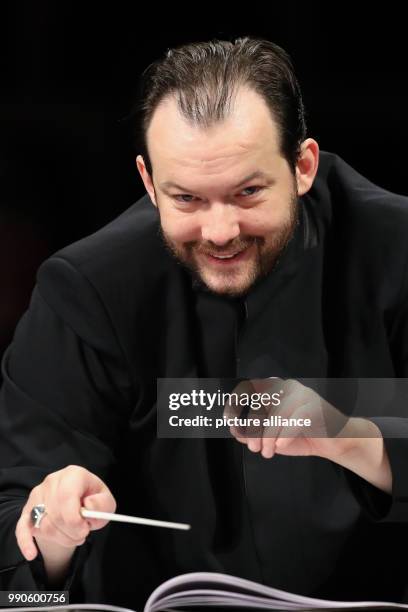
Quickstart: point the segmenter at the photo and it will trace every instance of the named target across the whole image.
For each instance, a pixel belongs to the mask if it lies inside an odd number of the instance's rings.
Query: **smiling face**
[[[271,271],[280,253],[292,235],[296,224],[298,199],[310,186],[294,175],[287,161],[281,154],[278,129],[264,100],[251,89],[240,88],[227,119],[205,128],[192,125],[181,115],[174,97],[162,101],[154,113],[147,134],[147,142],[153,170],[153,178],[147,173],[142,156],[137,158],[138,168],[151,199],[158,208],[163,236],[167,244],[176,257],[199,277],[206,286],[215,293],[234,296],[245,294],[259,277]]]

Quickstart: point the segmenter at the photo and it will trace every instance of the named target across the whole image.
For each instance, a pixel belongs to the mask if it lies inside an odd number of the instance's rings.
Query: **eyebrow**
[[[266,180],[271,182],[273,180],[271,176],[262,171],[255,171],[246,177],[236,185],[232,188],[235,189],[252,180],[258,178]],[[160,184],[160,188],[163,189],[175,188],[185,193],[189,193],[195,190],[190,190],[183,187],[171,181],[166,181]]]

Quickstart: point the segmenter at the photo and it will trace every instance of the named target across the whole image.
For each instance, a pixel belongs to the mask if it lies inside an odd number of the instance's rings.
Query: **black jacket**
[[[14,527],[28,491],[49,473],[70,464],[82,465],[107,482],[118,501],[118,512],[192,523],[193,530],[184,532],[112,524],[90,536],[88,544],[78,549],[71,578],[72,598],[136,606],[143,603],[152,589],[169,576],[196,570],[223,571],[303,594],[342,599],[404,599],[407,581],[405,564],[399,562],[408,545],[408,418],[383,417],[375,419],[383,433],[393,472],[392,498],[333,463],[319,458],[278,456],[266,461],[233,440],[158,439],[156,435],[156,378],[161,377],[408,377],[408,198],[389,193],[370,183],[334,154],[322,153],[318,175],[311,191],[300,199],[300,224],[274,271],[253,288],[245,300],[219,298],[194,287],[188,274],[167,252],[158,233],[158,215],[146,196],[100,231],[58,252],[40,267],[30,306],[20,322],[3,362],[4,381],[0,406],[0,561],[2,588],[34,588],[34,577],[41,585],[41,562],[24,563],[14,540]]]

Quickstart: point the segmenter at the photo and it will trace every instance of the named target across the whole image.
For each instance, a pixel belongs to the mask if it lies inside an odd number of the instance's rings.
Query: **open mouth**
[[[208,254],[212,257],[214,257],[217,259],[233,259],[231,258],[236,257],[243,251],[238,251],[238,252],[230,254],[222,255]]]
[[[238,251],[231,253],[203,253],[206,259],[212,263],[222,265],[226,265],[240,261],[246,256],[250,248],[248,245],[247,247]]]

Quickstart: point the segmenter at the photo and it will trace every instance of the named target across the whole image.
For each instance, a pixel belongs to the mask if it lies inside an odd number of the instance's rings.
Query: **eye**
[[[173,196],[176,201],[182,203],[190,203],[194,200],[194,196],[186,194],[180,194]]]
[[[258,194],[263,188],[259,186],[250,186],[245,188],[240,192],[239,196],[240,195],[242,195],[245,197],[250,197],[250,196]],[[249,191],[251,193],[243,193]]]

